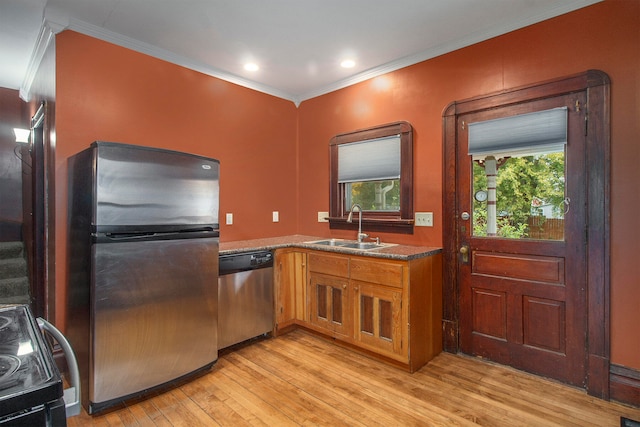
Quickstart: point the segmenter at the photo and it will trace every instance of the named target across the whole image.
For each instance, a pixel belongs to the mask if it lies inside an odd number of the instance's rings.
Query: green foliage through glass
[[[564,152],[557,152],[532,156],[508,158],[498,167],[496,185],[497,237],[510,238],[525,238],[564,240],[565,160]],[[473,199],[473,236],[487,236],[487,202]],[[487,178],[483,166],[473,161],[473,194],[480,190],[487,191]]]
[[[400,179],[394,180],[370,181],[366,181],[351,183],[345,185],[346,201],[348,207],[355,203],[359,203],[364,211],[400,211]]]

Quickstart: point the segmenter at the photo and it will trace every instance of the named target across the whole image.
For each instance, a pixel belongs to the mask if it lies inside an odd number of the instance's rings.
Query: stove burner
[[[0,316],[0,330],[4,328],[12,323],[12,319],[8,317],[4,316]]]
[[[19,358],[15,356],[11,355],[0,355],[0,384],[2,384],[7,380],[20,368],[21,362]]]

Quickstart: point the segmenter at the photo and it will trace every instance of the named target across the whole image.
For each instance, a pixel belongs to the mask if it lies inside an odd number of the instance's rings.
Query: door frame
[[[586,364],[586,389],[588,394],[609,400],[610,329],[609,331],[610,303],[609,292],[610,280],[610,80],[607,74],[598,70],[589,70],[579,74],[507,90],[460,101],[454,101],[446,107],[443,113],[443,257],[443,347],[445,351],[456,353],[459,349],[459,332],[460,292],[458,280],[458,250],[460,239],[456,225],[459,212],[455,190],[457,186],[457,119],[459,115],[513,105],[566,94],[585,91],[587,98],[587,121],[585,125],[587,195],[587,230],[585,241],[587,257],[586,290],[587,309]]]
[[[31,209],[30,214],[31,240],[28,246],[30,250],[29,256],[31,308],[36,316],[42,317],[46,315],[47,291],[47,233],[48,233],[46,184],[47,180],[46,168],[47,164],[46,157],[45,124],[47,104],[43,101],[38,107],[31,120],[30,128],[32,136],[31,157]]]

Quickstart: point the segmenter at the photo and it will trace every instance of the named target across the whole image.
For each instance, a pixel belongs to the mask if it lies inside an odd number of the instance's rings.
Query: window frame
[[[345,185],[338,182],[338,145],[377,139],[400,134],[400,160],[401,164],[400,179],[400,210],[391,212],[377,211],[365,211],[362,220],[363,228],[369,231],[388,232],[412,234],[414,225],[413,196],[413,129],[410,123],[403,121],[395,122],[336,135],[331,139],[329,147],[330,153],[330,202],[329,223],[331,229],[357,229],[358,225],[355,219],[352,224],[346,222],[350,207],[345,205]]]

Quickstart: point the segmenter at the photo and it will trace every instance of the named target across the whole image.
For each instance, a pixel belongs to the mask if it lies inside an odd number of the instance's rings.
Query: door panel
[[[565,326],[564,321],[566,316],[564,303],[560,301],[526,296],[523,299],[523,344],[532,347],[554,351],[558,353],[566,353],[566,348]],[[546,324],[546,327],[539,327]]]
[[[402,327],[402,289],[377,285],[353,280],[354,292],[356,296],[355,328],[357,340],[375,349],[387,352],[389,356],[394,357],[398,355],[405,356],[402,343],[403,332]]]
[[[584,92],[568,95],[458,116],[457,186],[456,190],[458,247],[468,246],[470,252],[458,255],[457,266],[460,289],[460,349],[465,352],[581,386],[585,384],[586,332],[586,255],[585,244],[586,214],[584,109],[575,107],[586,103]],[[562,236],[562,240],[539,240],[534,233],[525,238],[487,237],[474,235],[472,158],[467,153],[468,137],[466,124],[559,107],[568,107],[568,140],[564,156],[564,190],[568,203],[563,220],[555,223],[564,224],[564,231],[554,235]],[[498,177],[502,167],[498,161]],[[516,176],[512,180],[524,179]]]
[[[351,325],[348,292],[348,279],[344,278],[326,275],[319,273],[309,272],[309,287],[310,304],[309,308],[310,314],[310,322],[315,325],[324,329],[333,334],[349,336],[351,333]]]
[[[507,336],[507,317],[506,304],[507,293],[494,290],[476,287],[472,289],[473,295],[472,308],[473,306],[473,331],[478,334],[482,334],[493,338],[506,340]]]
[[[477,275],[500,276],[509,278],[551,283],[562,285],[564,281],[564,259],[557,257],[550,257],[531,255],[499,254],[477,251],[473,252],[473,273]]]

